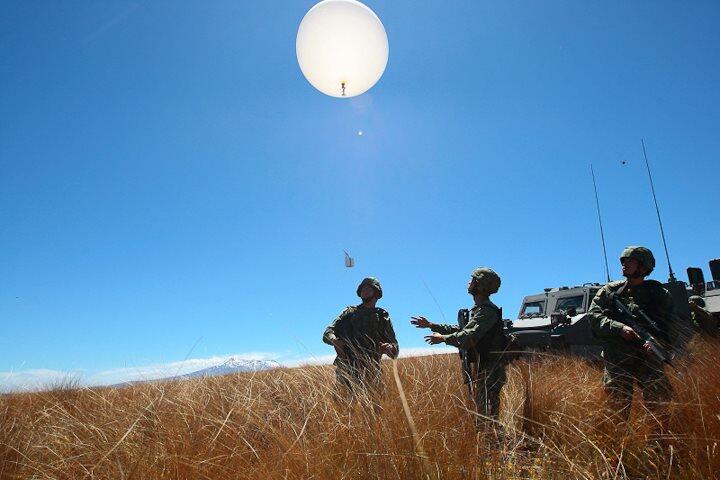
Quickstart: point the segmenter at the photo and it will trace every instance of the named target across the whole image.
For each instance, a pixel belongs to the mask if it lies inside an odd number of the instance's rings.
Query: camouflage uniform
[[[711,335],[718,335],[718,321],[710,312],[705,309],[705,303],[703,298],[694,294],[688,299],[691,307],[691,316],[695,330],[702,334]]]
[[[345,353],[343,357],[337,356],[334,362],[338,383],[352,391],[359,385],[373,389],[381,387],[381,373],[380,362],[382,354],[378,351],[380,343],[390,343],[393,347],[392,358],[397,358],[399,347],[389,314],[386,310],[378,307],[368,308],[361,304],[356,306],[350,306],[344,309],[325,330],[322,341],[332,346],[333,339],[343,340]],[[374,279],[365,279],[358,288],[358,296],[362,287],[367,283],[371,284],[382,294],[380,284]]]
[[[471,371],[471,388],[478,411],[482,415],[497,418],[499,414],[501,390],[506,381],[506,375],[505,371],[506,363],[502,353],[505,348],[506,339],[503,333],[503,326],[500,309],[489,300],[484,300],[470,309],[469,320],[465,328],[461,329],[457,325],[435,324],[431,326],[431,330],[446,336],[445,343],[465,350],[473,367]]]
[[[654,356],[647,356],[640,341],[635,342],[624,339],[622,335],[624,325],[622,316],[615,315],[610,295],[614,294],[617,298],[630,308],[639,307],[658,325],[657,331],[648,325],[644,326],[666,347],[675,343],[677,333],[674,327],[677,323],[674,313],[673,299],[661,283],[653,280],[645,280],[640,286],[631,286],[624,281],[611,282],[603,287],[594,298],[588,313],[589,321],[594,334],[605,341],[602,354],[605,362],[605,367],[603,381],[611,406],[625,418],[629,416],[633,393],[633,388],[635,381],[642,391],[645,404],[656,412],[664,413],[665,405],[672,399],[672,388],[664,370],[664,363]]]

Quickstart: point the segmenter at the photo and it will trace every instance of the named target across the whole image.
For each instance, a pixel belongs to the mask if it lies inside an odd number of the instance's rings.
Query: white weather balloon
[[[296,38],[296,52],[300,68],[307,80],[317,89],[326,94],[335,97],[352,97],[362,94],[375,85],[382,75],[387,64],[389,48],[387,36],[383,25],[375,13],[365,5],[355,0],[323,0],[312,7],[301,21]]]

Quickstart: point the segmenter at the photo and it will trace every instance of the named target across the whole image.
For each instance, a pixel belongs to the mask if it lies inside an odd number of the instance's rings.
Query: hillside
[[[682,374],[671,376],[677,396],[673,406],[672,435],[658,444],[645,438],[647,416],[638,401],[634,406],[632,421],[627,430],[604,413],[600,368],[578,360],[545,356],[514,362],[503,394],[502,419],[511,436],[504,444],[497,444],[490,435],[476,431],[466,391],[459,381],[457,355],[406,358],[396,364],[417,430],[417,438],[411,434],[393,377],[391,362],[384,362],[385,393],[374,410],[365,400],[348,405],[334,398],[334,374],[331,366],[316,366],[213,377],[132,385],[120,388],[57,388],[43,392],[0,396],[0,478],[217,479],[298,479],[531,478],[716,478],[720,469],[720,368],[720,345],[697,344],[692,359],[678,366]],[[414,442],[418,441],[426,458],[418,457]]]

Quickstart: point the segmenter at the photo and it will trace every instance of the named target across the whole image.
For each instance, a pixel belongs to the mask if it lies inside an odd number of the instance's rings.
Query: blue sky
[[[243,1],[189,2],[3,2],[0,18],[0,206],[0,373],[32,371],[78,372],[88,379],[105,371],[239,354],[290,362],[331,353],[320,340],[323,328],[343,307],[356,302],[355,287],[364,275],[379,276],[386,293],[380,304],[391,312],[402,348],[422,347],[422,334],[407,323],[412,313],[452,322],[457,309],[471,302],[464,289],[471,269],[484,264],[500,272],[504,284],[495,299],[509,318],[516,314],[522,297],[547,287],[604,280],[604,273],[589,165],[595,165],[613,277],[618,278],[617,254],[626,244],[645,244],[661,257],[661,243],[639,142],[646,141],[675,271],[682,280],[688,265],[706,266],[718,251],[720,119],[720,6],[717,2],[603,1],[367,1],[386,26],[391,55],[384,77],[367,94],[348,100],[330,98],[311,88],[298,69],[294,45],[297,26],[313,1],[277,2]],[[356,257],[356,268],[343,268],[343,249]],[[660,258],[655,277],[665,280],[668,269]]]

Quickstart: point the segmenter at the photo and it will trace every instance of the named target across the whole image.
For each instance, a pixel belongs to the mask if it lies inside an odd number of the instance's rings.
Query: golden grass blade
[[[393,375],[402,405],[404,415],[411,433],[417,456],[420,458],[424,473],[425,478],[431,478],[430,473],[432,469],[427,455],[423,449],[421,442],[421,438],[418,435],[414,420],[412,416],[401,380],[398,373],[397,364],[397,359],[392,360]]]

